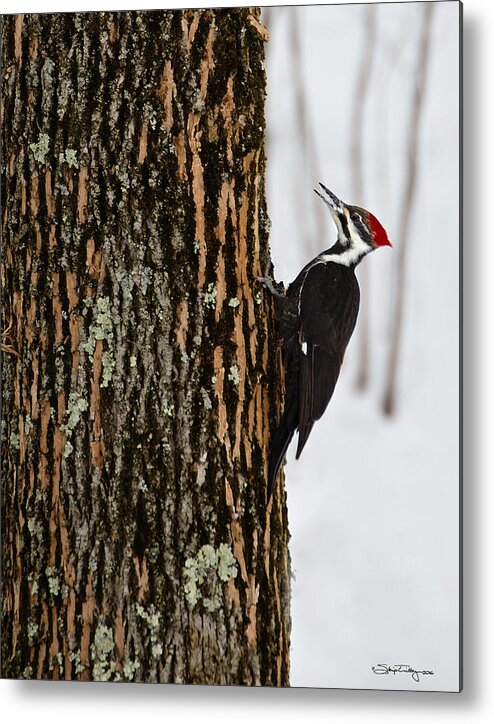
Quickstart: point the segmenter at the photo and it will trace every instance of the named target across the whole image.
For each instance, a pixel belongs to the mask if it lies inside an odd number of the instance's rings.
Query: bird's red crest
[[[373,214],[369,212],[368,217],[368,222],[373,236],[374,242],[377,246],[392,246],[392,245],[388,238],[387,233],[384,228],[378,220]]]

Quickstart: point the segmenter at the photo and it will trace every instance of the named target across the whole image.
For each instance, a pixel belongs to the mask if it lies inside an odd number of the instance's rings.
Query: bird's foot
[[[270,278],[266,277],[255,277],[256,281],[264,286],[274,296],[278,298],[284,298],[285,294],[277,289],[274,285],[275,284]]]
[[[269,259],[265,269],[264,276],[260,277],[254,277],[255,280],[269,290],[272,295],[277,298],[285,298],[285,291],[283,283],[279,283],[274,281],[270,276],[271,272],[272,274],[273,266],[271,261]]]

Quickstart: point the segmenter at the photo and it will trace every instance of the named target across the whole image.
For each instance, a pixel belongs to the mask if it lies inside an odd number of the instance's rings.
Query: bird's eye
[[[362,223],[362,219],[361,215],[357,212],[353,212],[351,215],[352,221]]]

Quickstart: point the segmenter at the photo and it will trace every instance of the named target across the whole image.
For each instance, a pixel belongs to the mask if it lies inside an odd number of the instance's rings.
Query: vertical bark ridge
[[[272,512],[265,509],[267,448],[281,402],[272,307],[254,285],[269,250],[264,182],[264,32],[255,9],[12,16],[3,20],[3,108],[3,329],[9,331],[3,359],[3,675],[47,678],[287,685],[289,680],[289,564],[286,508],[281,498]]]

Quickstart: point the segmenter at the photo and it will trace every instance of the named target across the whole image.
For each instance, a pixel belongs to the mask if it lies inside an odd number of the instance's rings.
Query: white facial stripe
[[[362,241],[358,231],[347,210],[346,209],[346,214],[350,237],[355,245],[356,244]]]
[[[356,231],[356,229],[349,212],[348,209],[345,209],[345,214],[351,239],[353,240],[358,234]]]
[[[353,246],[339,254],[330,254],[320,255],[318,263],[333,262],[347,266],[354,264],[363,256],[370,251],[370,247],[362,241],[358,246]]]
[[[351,218],[347,209],[345,209],[345,213],[347,220],[349,235],[350,233],[351,245],[348,249],[339,254],[324,254],[317,258],[322,262],[328,262],[330,261],[344,265],[349,266],[355,263],[372,249],[361,237],[356,227]],[[335,222],[338,228],[338,237],[342,242],[344,238],[340,220],[334,214]]]
[[[332,214],[336,227],[337,227],[338,239],[340,239],[344,238],[344,235],[342,226],[341,222],[337,213],[333,212],[333,214]]]
[[[337,264],[342,264],[345,266],[350,266],[357,263],[360,259],[371,251],[371,247],[362,239],[348,213],[346,213],[348,227],[348,231],[350,235],[351,245],[339,254],[321,254],[319,258],[322,262],[333,261]],[[343,239],[343,233],[338,238]]]

